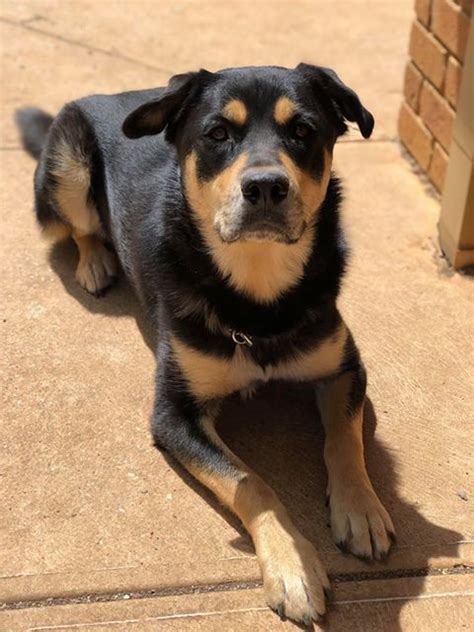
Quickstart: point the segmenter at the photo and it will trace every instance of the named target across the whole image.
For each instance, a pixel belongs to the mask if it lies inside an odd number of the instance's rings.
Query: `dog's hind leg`
[[[105,245],[105,236],[92,186],[93,170],[97,168],[97,147],[94,135],[89,125],[77,107],[68,104],[61,112],[52,124],[42,152],[35,178],[36,206],[36,214],[45,236],[55,241],[71,236],[78,247],[79,259],[75,275],[77,281],[85,290],[97,296],[101,295],[113,282],[117,273],[117,264],[115,254]]]

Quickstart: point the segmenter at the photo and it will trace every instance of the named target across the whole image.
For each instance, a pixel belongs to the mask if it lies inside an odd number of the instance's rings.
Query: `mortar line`
[[[69,45],[79,47],[89,51],[99,53],[115,59],[119,59],[139,66],[151,70],[164,73],[170,75],[174,73],[166,68],[158,67],[125,55],[75,40],[32,26],[27,23],[18,22],[4,17],[0,17],[0,22],[41,35],[48,37]]]
[[[234,581],[214,583],[194,584],[182,586],[172,586],[155,589],[132,591],[125,590],[112,592],[95,593],[66,597],[50,597],[35,599],[29,599],[0,603],[0,611],[17,610],[29,608],[37,608],[53,606],[111,602],[127,600],[138,600],[148,598],[154,598],[244,590],[249,590],[262,587],[262,580],[252,581]],[[329,576],[330,580],[335,584],[359,581],[394,580],[404,578],[413,578],[438,576],[467,575],[474,574],[474,567],[461,564],[453,567],[443,568],[402,569],[389,571],[331,574]]]

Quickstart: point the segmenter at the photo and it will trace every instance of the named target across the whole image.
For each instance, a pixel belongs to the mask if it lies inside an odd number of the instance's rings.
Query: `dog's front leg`
[[[318,402],[326,435],[324,456],[328,473],[328,495],[333,535],[339,547],[365,559],[383,559],[387,554],[394,538],[394,528],[390,517],[375,493],[365,467],[362,429],[366,382],[365,371],[353,342],[349,337],[345,354],[349,357],[347,370],[334,378],[323,382],[317,387]]]
[[[325,593],[329,588],[328,579],[315,548],[296,529],[274,491],[256,474],[247,467],[223,442],[213,426],[218,404],[200,402],[192,393],[188,382],[187,386],[175,365],[159,371],[157,395],[153,419],[153,433],[156,444],[170,453],[198,480],[215,494],[219,500],[237,515],[252,537],[263,576],[264,591],[268,605],[282,616],[308,624],[325,613]]]

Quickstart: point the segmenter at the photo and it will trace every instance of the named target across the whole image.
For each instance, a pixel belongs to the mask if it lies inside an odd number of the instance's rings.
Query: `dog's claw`
[[[276,612],[278,615],[283,621],[286,620],[284,604],[283,603],[279,603],[276,609]]]
[[[302,621],[303,625],[308,628],[312,625],[312,623],[313,617],[309,615],[304,615]]]

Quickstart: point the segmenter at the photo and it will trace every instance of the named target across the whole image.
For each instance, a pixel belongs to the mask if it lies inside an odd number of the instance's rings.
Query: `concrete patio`
[[[369,400],[366,412],[366,457],[373,482],[394,521],[399,539],[388,562],[368,565],[339,553],[332,541],[324,505],[325,475],[322,459],[322,431],[311,415],[311,394],[306,389],[273,385],[246,404],[230,400],[221,429],[232,448],[277,489],[299,529],[318,547],[334,584],[326,628],[336,631],[468,630],[473,621],[473,403],[473,278],[450,273],[436,249],[437,202],[400,154],[396,126],[413,0],[340,0],[232,2],[2,0],[0,25],[3,49],[1,106],[2,374],[0,569],[0,630],[170,630],[241,631],[298,629],[290,622],[282,622],[265,607],[257,562],[249,539],[236,520],[153,447],[147,425],[152,403],[154,362],[138,305],[124,282],[99,301],[76,287],[73,276],[76,253],[70,243],[51,248],[40,240],[31,209],[34,162],[21,149],[12,118],[15,107],[34,104],[55,113],[65,101],[93,92],[109,93],[163,84],[171,74],[191,69],[268,63],[292,66],[303,60],[334,67],[375,115],[377,125],[371,142],[353,132],[336,147],[336,168],[347,185],[344,218],[353,252],[340,306],[359,344],[369,372]]]

